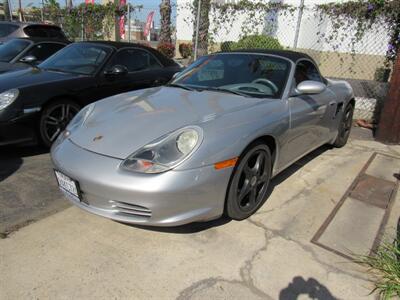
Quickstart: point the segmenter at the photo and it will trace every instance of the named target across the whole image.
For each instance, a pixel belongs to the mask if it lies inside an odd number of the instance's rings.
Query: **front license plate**
[[[60,189],[70,194],[75,197],[79,200],[80,199],[79,192],[79,187],[76,181],[72,179],[66,175],[56,170],[55,171],[56,178],[58,182],[58,184]]]

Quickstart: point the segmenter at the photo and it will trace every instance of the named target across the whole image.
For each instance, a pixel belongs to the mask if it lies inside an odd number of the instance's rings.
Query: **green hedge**
[[[264,35],[250,35],[240,39],[238,42],[232,42],[230,41],[221,43],[221,51],[231,51],[241,49],[275,49],[280,50],[284,48],[277,39],[270,36]]]

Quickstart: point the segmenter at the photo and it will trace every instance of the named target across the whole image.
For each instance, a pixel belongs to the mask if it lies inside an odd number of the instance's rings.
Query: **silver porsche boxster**
[[[214,54],[202,57],[176,76],[165,86],[130,92],[105,99],[89,105],[80,111],[53,145],[51,153],[60,190],[76,205],[92,213],[123,222],[147,225],[171,226],[217,218],[224,214],[233,219],[240,220],[249,217],[265,202],[270,179],[311,151],[325,144],[341,147],[345,145],[349,136],[355,103],[352,90],[348,82],[328,80],[321,75],[314,61],[307,55],[292,51],[249,50]]]

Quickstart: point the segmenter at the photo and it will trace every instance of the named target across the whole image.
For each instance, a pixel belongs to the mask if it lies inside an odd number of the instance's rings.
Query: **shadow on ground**
[[[15,146],[6,146],[4,147],[0,147],[0,182],[4,180],[19,170],[23,163],[23,158],[43,154],[48,152],[48,150],[42,147],[36,146],[27,146],[23,147],[23,146],[19,147]]]
[[[231,221],[232,220],[226,217],[222,217],[215,220],[204,222],[199,222],[173,227],[155,227],[142,225],[130,224],[126,224],[126,225],[146,230],[153,231],[169,233],[182,234],[190,234],[200,232],[215,227],[221,226]],[[288,178],[293,175],[298,171],[304,166],[320,155],[332,148],[329,146],[322,146],[301,159],[292,165],[272,179],[270,185],[269,190],[266,197],[266,202],[269,197],[272,193],[276,186],[277,186],[283,182]]]
[[[286,288],[282,289],[279,295],[279,300],[297,300],[301,296],[305,296],[307,295],[309,299],[326,300],[336,300],[337,298],[332,295],[326,286],[323,285],[313,278],[310,278],[307,280],[300,276],[295,276]]]

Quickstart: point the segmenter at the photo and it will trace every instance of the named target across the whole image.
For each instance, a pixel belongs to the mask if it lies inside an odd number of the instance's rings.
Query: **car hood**
[[[54,82],[62,80],[66,80],[74,78],[79,76],[79,75],[67,73],[56,72],[43,70],[38,68],[31,67],[27,69],[18,70],[11,72],[7,72],[3,74],[0,74],[0,92],[2,92],[14,88],[22,88],[34,85]]]
[[[30,67],[29,65],[21,63],[15,63],[15,64],[4,62],[0,62],[0,74],[11,71],[26,69]]]
[[[71,141],[81,147],[93,152],[117,158],[124,159],[147,144],[164,135],[187,125],[194,125],[209,122],[222,115],[246,108],[258,104],[262,99],[250,98],[218,92],[206,91],[187,91],[182,89],[170,87],[159,87],[122,94],[105,99],[96,103],[94,108],[84,124],[70,135]]]

